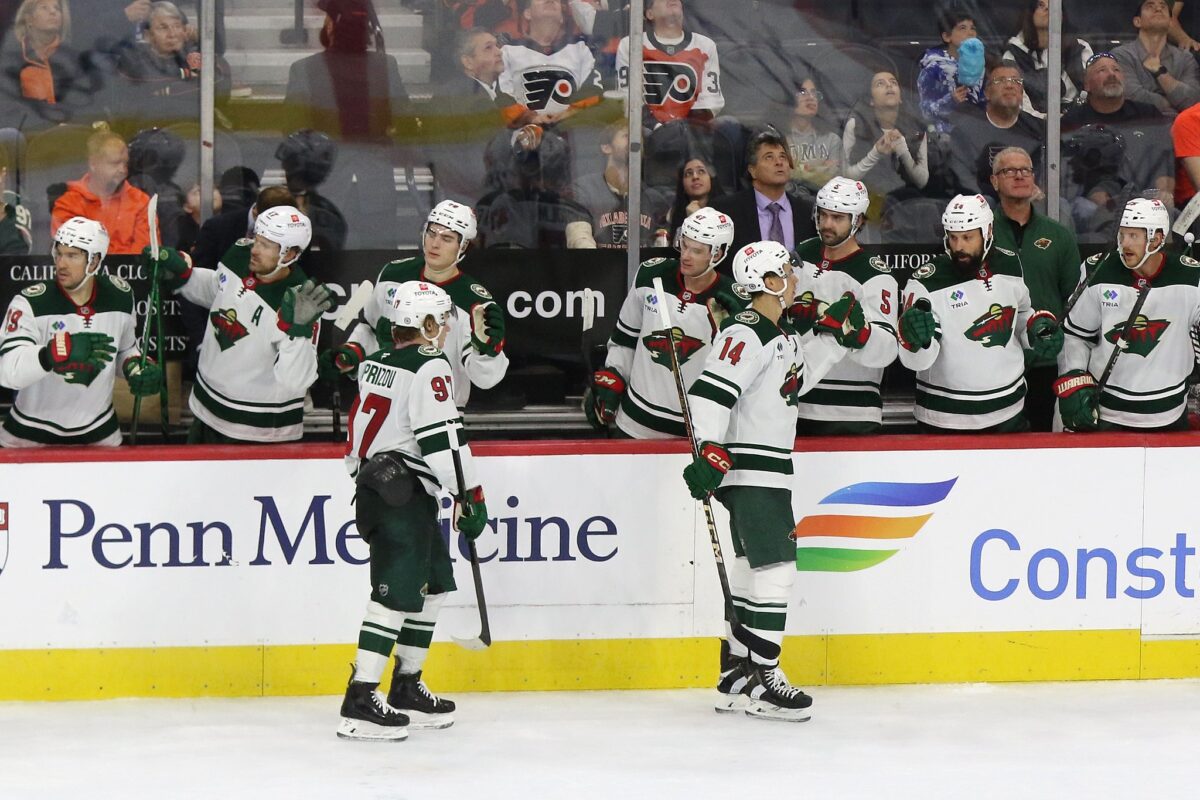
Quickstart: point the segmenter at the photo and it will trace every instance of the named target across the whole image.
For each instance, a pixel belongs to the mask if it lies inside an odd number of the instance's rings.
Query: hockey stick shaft
[[[472,640],[454,639],[457,643],[469,649],[482,649],[491,645],[490,627],[478,556],[475,541],[468,537],[467,542],[475,593],[479,612],[481,629],[478,637]],[[461,458],[459,451],[458,434],[461,424],[448,426],[448,432],[456,482],[457,496],[460,503],[464,502],[467,489],[465,482]]]
[[[1098,402],[1115,366],[1116,361],[1123,350],[1131,327],[1135,322],[1141,311],[1150,292],[1150,282],[1145,282],[1140,290],[1132,311],[1130,315],[1118,336],[1101,377],[1097,384],[1096,391],[1097,402]]]
[[[151,285],[147,298],[146,312],[144,317],[142,335],[139,344],[140,349],[139,368],[144,370],[148,358],[150,341],[153,329],[156,310],[159,305],[158,261],[155,259],[151,272]],[[137,444],[139,420],[143,396],[135,395],[133,402],[132,418],[130,431],[131,439],[131,446]]]
[[[1059,323],[1064,324],[1070,313],[1091,283],[1095,276],[1101,264],[1111,255],[1112,251],[1107,251],[1097,261],[1085,277],[1079,283],[1066,302]]]
[[[169,429],[170,425],[168,387],[166,376],[167,365],[164,330],[164,320],[161,293],[156,287],[154,294],[155,309],[156,349],[160,363],[161,379],[159,393],[161,430],[164,444],[169,443]]]

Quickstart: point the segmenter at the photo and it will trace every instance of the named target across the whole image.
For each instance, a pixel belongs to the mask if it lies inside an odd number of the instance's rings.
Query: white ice
[[[445,731],[413,732],[405,743],[345,742],[334,737],[340,698],[202,699],[0,704],[0,797],[9,800],[32,798],[325,798],[546,799],[747,798],[766,792],[781,798],[1115,798],[1194,797],[1200,779],[1200,681],[817,688],[812,722],[784,723],[715,714],[707,691],[460,694],[456,725]]]

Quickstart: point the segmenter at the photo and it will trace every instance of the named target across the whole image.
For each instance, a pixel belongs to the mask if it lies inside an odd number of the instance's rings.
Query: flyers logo
[[[543,110],[553,102],[560,105],[568,105],[576,90],[575,79],[566,69],[548,66],[529,70],[523,74],[523,85],[526,98],[526,105],[531,109],[537,111]]]
[[[649,105],[661,105],[669,100],[681,103],[686,103],[695,99],[699,89],[699,82],[696,72],[688,63],[648,61],[643,63],[644,73],[644,92],[645,102]]]

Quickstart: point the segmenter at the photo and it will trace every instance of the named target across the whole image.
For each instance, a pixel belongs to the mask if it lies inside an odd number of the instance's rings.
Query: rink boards
[[[1196,501],[1200,451],[1192,437],[1026,435],[1017,437],[888,437],[866,440],[806,440],[794,458],[797,573],[783,662],[794,682],[820,684],[1200,677],[1200,515]],[[344,683],[368,590],[367,549],[353,525],[352,489],[334,445],[267,448],[126,448],[116,452],[0,454],[0,699],[335,693]],[[495,525],[478,540],[495,644],[480,654],[447,643],[478,632],[478,615],[462,543],[450,538],[459,587],[442,614],[428,668],[431,685],[442,691],[706,686],[713,682],[722,605],[705,520],[679,478],[688,457],[677,443],[561,442],[479,444],[479,468]]]

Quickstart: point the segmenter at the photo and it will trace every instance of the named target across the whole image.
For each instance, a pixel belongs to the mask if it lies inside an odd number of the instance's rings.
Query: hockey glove
[[[68,383],[91,383],[90,373],[96,373],[112,360],[116,351],[112,337],[106,334],[97,332],[84,332],[72,334],[67,332],[62,332],[54,335],[48,344],[39,351],[39,361],[43,369],[64,375]]]
[[[1043,313],[1033,317],[1028,324],[1028,336],[1034,361],[1039,362],[1052,361],[1059,354],[1064,342],[1064,332],[1051,314]]]
[[[738,296],[734,291],[718,290],[706,303],[715,328],[719,331],[726,319],[746,309],[748,305],[747,301]]]
[[[484,494],[480,485],[466,491],[460,501],[460,515],[458,519],[458,530],[471,540],[477,539],[487,525],[488,520]]]
[[[703,500],[719,487],[728,471],[733,465],[732,457],[727,450],[720,445],[712,442],[703,442],[699,454],[683,471],[683,476],[692,496],[699,500]]]
[[[192,272],[192,265],[190,257],[171,247],[159,247],[157,270],[158,282],[173,291],[186,283]],[[142,252],[148,266],[153,268],[155,264],[151,256],[151,247],[145,247]]]
[[[320,380],[327,382],[333,381],[342,375],[352,373],[365,358],[365,353],[362,347],[356,343],[349,342],[339,347],[321,353],[318,359],[318,373]]]
[[[816,323],[815,330],[819,333],[828,333],[833,335],[839,344],[850,349],[861,349],[866,343],[871,333],[871,329],[866,323],[861,304],[857,301],[852,293],[846,292],[841,298],[827,307],[824,314]]]
[[[502,350],[504,345],[506,326],[504,314],[500,306],[494,302],[474,306],[471,313],[472,325],[472,331],[471,342],[476,351],[482,355],[496,357]]]
[[[135,396],[142,397],[154,395],[160,392],[164,375],[161,368],[153,359],[147,358],[144,366],[140,364],[140,357],[130,357],[124,362],[123,373],[127,381],[131,393]]]
[[[1078,369],[1069,371],[1057,379],[1053,385],[1054,393],[1059,399],[1060,414],[1065,427],[1077,431],[1094,430],[1098,428],[1099,410],[1095,379],[1088,371]]]
[[[936,317],[930,310],[914,305],[904,312],[901,316],[899,322],[900,344],[911,352],[929,347],[935,338],[940,336],[940,330]]]
[[[322,314],[334,307],[334,296],[332,291],[325,285],[306,280],[303,285],[290,287],[284,294],[279,309],[278,327],[291,338],[312,338],[315,333],[315,326]]]
[[[613,422],[621,402],[621,398],[626,389],[626,383],[620,374],[612,369],[602,369],[594,373],[592,386],[593,414],[601,426],[607,426]]]

